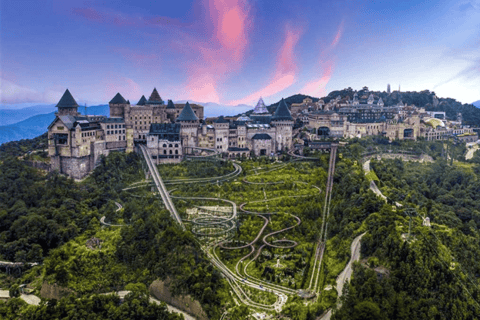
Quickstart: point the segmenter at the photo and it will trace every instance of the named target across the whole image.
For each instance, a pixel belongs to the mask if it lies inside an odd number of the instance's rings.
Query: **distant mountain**
[[[480,108],[480,100],[477,101],[472,103],[475,107]]]
[[[56,111],[55,110],[55,105],[54,104],[50,105],[39,105],[18,109],[5,108],[0,109],[0,126],[2,126],[16,123],[23,120],[28,119],[28,118],[39,114],[44,114]]]
[[[221,115],[226,116],[241,114],[246,112],[249,110],[253,109],[253,106],[243,104],[234,106],[223,105],[211,102],[207,102],[205,103],[188,100],[189,103],[196,104],[204,106],[204,114],[205,118],[208,117],[216,117]],[[182,104],[187,102],[187,100],[181,100],[173,102]]]
[[[55,119],[54,111],[47,114],[39,114],[28,118],[22,121],[9,125],[0,126],[0,144],[6,142],[33,138],[43,134],[47,129],[48,125]],[[103,105],[99,106],[87,107],[87,113],[91,115],[109,115],[109,109],[108,105]],[[82,107],[78,110],[83,113]]]

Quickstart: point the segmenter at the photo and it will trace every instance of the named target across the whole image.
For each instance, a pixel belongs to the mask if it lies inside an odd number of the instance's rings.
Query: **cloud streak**
[[[227,104],[231,105],[246,104],[255,101],[260,97],[266,97],[271,96],[286,89],[296,82],[297,74],[298,70],[297,61],[295,54],[295,48],[302,34],[302,30],[293,28],[287,24],[286,29],[285,39],[283,44],[279,51],[276,62],[276,69],[269,83],[261,89],[241,99],[231,101]]]
[[[304,86],[300,91],[301,93],[314,96],[322,96],[326,95],[326,86],[332,77],[335,66],[335,64],[333,60],[326,58],[336,47],[339,43],[343,34],[344,30],[344,19],[342,19],[334,38],[327,48],[321,52],[319,60],[319,64],[323,72],[321,77],[311,81],[304,85]]]
[[[3,104],[34,103],[53,103],[57,102],[60,98],[62,93],[51,89],[47,89],[42,92],[26,87],[18,85],[14,83],[2,78],[0,81],[0,102]]]
[[[250,8],[247,2],[243,0],[234,0],[230,1],[220,0],[212,0],[203,3],[208,11],[209,20],[203,22],[206,31],[210,22],[213,26],[213,30],[208,40],[204,42],[197,41],[188,34],[185,40],[193,51],[199,53],[193,61],[188,63],[184,66],[188,76],[186,83],[184,85],[184,94],[196,101],[220,103],[221,98],[218,92],[218,84],[225,81],[229,76],[242,68],[245,58],[245,53],[249,44],[249,34],[253,24],[253,20],[250,14]]]

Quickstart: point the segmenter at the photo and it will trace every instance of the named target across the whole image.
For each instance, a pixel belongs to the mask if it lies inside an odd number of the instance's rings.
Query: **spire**
[[[75,100],[67,88],[66,90],[62,97],[56,106],[58,109],[59,107],[66,108],[77,108],[78,106],[77,102]]]
[[[292,120],[293,122],[293,119],[286,103],[284,99],[282,98],[271,120],[279,120],[277,121],[286,120]]]
[[[189,103],[188,101],[185,105],[185,106],[180,114],[177,118],[176,121],[198,121],[198,117],[196,116]]]
[[[264,114],[269,113],[262,98],[261,96],[258,102],[253,111],[254,114]]]
[[[164,102],[161,98],[155,87],[148,101],[149,103],[158,104],[163,104]]]
[[[144,95],[142,95],[142,96],[138,102],[137,105],[145,105],[147,100],[146,99]]]
[[[167,107],[165,108],[170,109],[175,109],[175,106],[172,100],[169,99],[168,102]]]
[[[112,104],[126,104],[127,102],[120,93],[117,93],[114,97],[109,103]]]

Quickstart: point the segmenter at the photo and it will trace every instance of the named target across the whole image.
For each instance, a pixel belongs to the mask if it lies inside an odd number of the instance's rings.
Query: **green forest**
[[[220,270],[210,262],[214,254],[233,272],[238,264],[243,277],[251,277],[292,290],[308,289],[313,270],[315,246],[322,223],[329,155],[313,153],[314,161],[293,161],[288,156],[278,159],[258,158],[241,161],[242,173],[230,180],[167,185],[175,205],[187,227],[186,232],[180,229],[153,190],[144,172],[144,163],[138,154],[110,153],[87,178],[79,182],[53,172],[49,173],[29,167],[20,157],[29,151],[42,149],[41,138],[2,145],[0,151],[0,261],[40,263],[9,274],[4,266],[0,271],[0,288],[10,290],[13,297],[6,302],[0,301],[0,319],[84,318],[89,319],[181,319],[162,304],[152,304],[150,285],[156,280],[165,281],[174,297],[190,296],[191,301],[197,301],[208,319],[250,319],[249,313],[262,311],[254,307],[238,306],[238,299]],[[338,151],[329,216],[326,247],[319,277],[319,287],[332,290],[321,290],[317,299],[290,295],[279,316],[292,319],[316,319],[332,308],[332,319],[476,319],[480,313],[479,264],[480,246],[480,153],[465,161],[465,146],[454,141],[431,142],[391,141],[378,137],[352,139]],[[228,250],[214,245],[212,238],[198,236],[192,229],[192,208],[229,207],[226,202],[190,198],[205,197],[231,200],[246,211],[261,213],[268,217],[263,236],[287,228],[284,232],[268,236],[267,242],[283,241],[285,248],[264,246],[261,238],[253,247],[260,253],[256,259],[240,261],[251,249]],[[179,164],[158,165],[165,182],[223,176],[236,170],[230,161],[186,161]],[[266,221],[259,215],[239,213],[225,246],[240,246],[253,240]],[[57,299],[42,299],[40,306],[28,305],[18,297],[18,287],[24,283],[38,296],[44,284],[57,285],[68,292]],[[349,262],[351,240],[363,233],[360,261],[354,264],[351,282],[344,286],[342,298],[335,288],[336,278]],[[277,299],[272,293],[243,286],[255,304],[272,304]],[[423,162],[381,158],[386,154],[406,154],[415,159],[431,159]],[[369,189],[372,178],[387,200],[378,197]],[[122,290],[131,291],[121,303],[119,296],[107,294]],[[370,158],[371,173],[366,176],[361,164]],[[121,227],[109,227],[101,224],[102,218]],[[423,225],[427,216],[431,226]]]

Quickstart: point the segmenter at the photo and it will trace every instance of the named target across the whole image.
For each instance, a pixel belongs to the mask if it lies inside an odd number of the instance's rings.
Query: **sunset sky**
[[[365,84],[372,90],[385,90],[389,82],[394,90],[411,91],[432,90],[440,97],[452,97],[464,103],[480,100],[480,1],[407,1],[380,1],[318,0],[285,1],[255,0],[97,1],[20,0],[0,2],[0,83],[2,105],[19,106],[25,103],[56,103],[67,87],[79,103],[95,104],[106,103],[118,92],[135,104],[143,94],[148,97],[155,86],[163,99],[215,102],[226,105],[254,104],[261,95],[268,105],[297,92],[320,97],[333,90],[349,87],[360,90]]]

